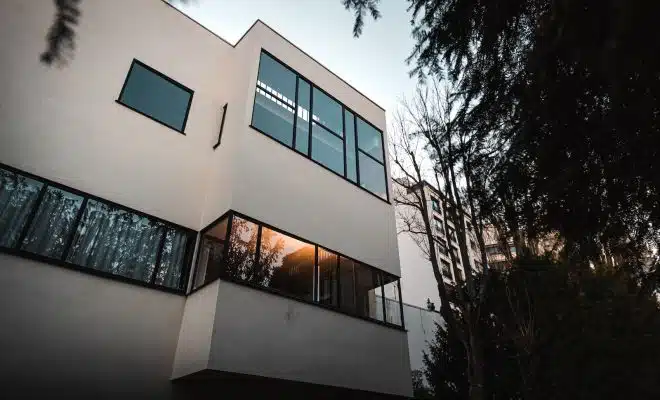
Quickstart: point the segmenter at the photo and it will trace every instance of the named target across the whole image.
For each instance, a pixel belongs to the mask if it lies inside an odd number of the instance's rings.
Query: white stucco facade
[[[5,0],[0,7],[0,87],[5,97],[0,106],[0,163],[197,231],[231,209],[397,276],[401,275],[393,206],[283,146],[250,127],[259,60],[263,48],[380,129],[387,144],[385,111],[258,20],[237,44],[231,45],[203,28],[171,6],[159,0],[82,1],[81,20],[76,29],[76,47],[71,61],[64,67],[48,67],[38,61],[55,11],[52,1]],[[397,396],[412,395],[406,331],[219,280],[190,295],[168,293],[0,253],[0,285],[11,288],[0,293],[0,373],[10,388],[39,395],[83,381],[81,396],[102,398],[139,393],[151,398],[187,398],[171,388],[173,381],[203,371],[229,372]],[[115,102],[134,58],[195,91],[183,135]],[[221,144],[215,149],[224,104],[228,104]]]

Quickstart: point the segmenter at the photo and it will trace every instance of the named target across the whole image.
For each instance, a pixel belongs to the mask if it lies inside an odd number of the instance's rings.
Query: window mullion
[[[296,147],[296,142],[297,124],[298,102],[298,93],[300,76],[296,75],[296,80],[294,96],[294,101],[293,124],[293,140],[292,147],[295,151]]]

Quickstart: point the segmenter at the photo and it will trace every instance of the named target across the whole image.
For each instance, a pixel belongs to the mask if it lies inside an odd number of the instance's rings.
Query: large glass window
[[[21,245],[20,249],[33,253],[57,259],[63,255],[67,239],[74,230],[74,225],[80,208],[83,202],[82,196],[76,195],[55,187],[49,186],[39,204],[33,220]]]
[[[220,220],[204,231],[201,236],[197,258],[195,276],[193,287],[195,289],[218,278],[224,268],[224,253],[226,246],[226,240],[228,225],[228,216]]]
[[[13,172],[2,169],[0,169],[0,246],[9,247],[15,246],[33,208],[43,186],[42,183]]]
[[[321,304],[334,306],[338,306],[338,268],[339,256],[336,254],[320,247],[318,247],[318,300]]]
[[[347,169],[346,173],[346,177],[353,182],[357,182],[357,176],[355,134],[355,118],[353,113],[347,110],[346,110],[344,115],[345,119],[346,143],[346,165]]]
[[[88,201],[73,239],[72,245],[66,261],[83,266],[145,282],[151,282],[160,248],[161,241],[165,234],[165,228],[163,224],[143,216],[137,215],[95,200]]]
[[[252,120],[252,125],[273,138],[290,147],[293,145],[293,132],[296,84],[296,75],[291,71],[266,54],[262,52],[260,61]]]
[[[312,158],[333,171],[343,176],[344,172],[343,147],[343,140],[328,131],[315,123],[312,124]]]
[[[122,104],[170,127],[181,132],[184,130],[193,94],[191,90],[138,61],[134,59],[118,100]]]
[[[193,288],[197,288],[217,278],[246,283],[254,287],[260,287],[308,302],[338,309],[356,316],[401,326],[400,310],[394,306],[400,303],[400,293],[398,287],[398,278],[372,267],[253,220],[232,211],[227,218],[222,218],[202,231],[199,247]]]
[[[384,154],[384,141],[382,133],[329,95],[267,53],[262,51],[260,60],[251,125],[256,129],[315,161],[384,200],[388,200]]]
[[[364,188],[384,199],[388,198],[387,197],[385,178],[385,167],[360,151],[359,154],[359,165],[360,185]]]
[[[383,287],[385,302],[385,308],[386,322],[401,326],[403,325],[401,313],[401,292],[399,287],[400,283],[396,277],[388,274],[383,274],[384,285]]]
[[[315,259],[315,246],[278,232],[269,228],[263,227],[261,234],[258,268],[264,277],[263,285],[277,290],[286,294],[292,295],[309,301],[313,300],[314,271]]]
[[[307,155],[309,151],[310,119],[311,118],[310,111],[310,95],[311,87],[304,79],[298,79],[298,95],[297,114],[295,134],[296,141],[295,148],[304,155]]]
[[[108,275],[119,276],[151,285],[180,290],[185,288],[193,231],[173,226],[166,222],[84,194],[64,189],[55,184],[42,182],[37,178],[29,178],[19,173],[0,167],[0,247],[13,248],[26,256],[34,254],[71,266],[98,271]]]
[[[359,149],[383,164],[384,161],[383,154],[383,144],[382,133],[360,118],[358,116],[357,121],[358,143]]]
[[[254,266],[256,259],[257,240],[259,232],[259,226],[252,222],[237,216],[233,216],[231,223],[231,230],[229,238],[229,245],[226,263],[226,267],[222,272],[221,277],[246,281],[253,283],[260,284],[265,283],[256,275]]]

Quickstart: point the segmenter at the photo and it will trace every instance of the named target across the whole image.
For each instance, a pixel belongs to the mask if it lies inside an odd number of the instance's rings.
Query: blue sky
[[[235,43],[256,19],[260,19],[387,110],[388,122],[400,98],[411,93],[415,87],[415,79],[408,77],[409,66],[404,63],[413,46],[413,41],[410,35],[410,15],[406,10],[407,2],[403,0],[383,0],[380,7],[382,16],[378,21],[368,20],[361,36],[357,39],[351,34],[354,18],[351,12],[346,11],[339,0],[192,0],[189,5],[177,6],[186,14],[231,43]]]

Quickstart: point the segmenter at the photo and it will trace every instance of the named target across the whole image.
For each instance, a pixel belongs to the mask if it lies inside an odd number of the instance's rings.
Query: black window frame
[[[315,260],[314,271],[313,302],[271,287],[259,285],[248,281],[220,276],[203,284],[196,288],[191,288],[189,295],[218,280],[230,282],[304,303],[309,304],[350,316],[392,328],[405,331],[405,323],[403,313],[403,303],[401,295],[401,278],[342,253],[269,224],[248,216],[235,210],[230,209],[212,222],[199,232],[200,238],[224,219],[228,218],[225,243],[223,251],[223,260],[227,260],[230,245],[229,242],[234,216],[258,225],[257,250],[260,246],[261,233],[264,228],[286,235],[294,239],[313,245],[315,249]],[[381,283],[383,282],[382,278],[386,275],[394,278],[390,282],[397,282],[399,295],[399,302],[402,326],[386,322],[387,318],[385,303],[384,285],[380,285],[381,304],[383,316],[383,321],[361,315],[357,312],[351,312],[342,308],[341,297],[340,264],[342,257],[369,269],[373,275],[380,275]],[[319,249],[323,249],[336,255],[337,306],[320,303],[318,284],[319,270],[318,261]],[[195,282],[197,271],[197,260],[193,260],[192,265],[195,270],[192,276],[192,282]],[[199,255],[202,241],[198,240],[196,254]],[[354,291],[358,289],[353,281]],[[259,264],[256,259],[254,265]]]
[[[256,73],[258,78],[262,52],[296,75],[296,83],[293,119],[293,135],[292,146],[288,146],[252,124],[256,99],[256,86],[253,92],[252,116],[250,122],[249,127],[320,166],[380,200],[390,204],[389,177],[386,160],[385,143],[385,135],[383,131],[349,107],[344,104],[328,92],[311,81],[265,49],[261,47]],[[343,141],[343,173],[342,175],[312,158],[312,144],[313,140],[312,129],[314,124]],[[344,127],[343,136],[339,135],[319,121],[313,121],[313,95],[315,88],[340,105],[342,109],[342,123]],[[305,81],[310,87],[309,127],[308,132],[309,138],[307,155],[296,150],[296,143],[298,95],[299,80]],[[361,186],[360,177],[359,157],[361,153],[375,162],[383,166],[385,189],[385,198]],[[358,135],[358,118],[380,133],[381,140],[382,162],[359,148]],[[348,159],[346,152],[346,129],[345,124],[347,111],[353,114],[353,129],[355,153],[356,175],[356,182],[351,181],[348,175],[348,169],[347,165]]]
[[[8,165],[0,163],[0,168],[28,177],[43,184],[40,191],[45,192],[50,187],[83,197],[82,203],[70,231],[64,240],[65,248],[60,257],[56,258],[31,252],[20,248],[24,237],[31,225],[31,220],[27,220],[16,243],[13,247],[0,246],[0,252],[9,254],[58,266],[109,279],[176,294],[185,295],[189,281],[191,269],[191,262],[196,243],[197,231],[163,219],[117,203],[68,186],[30,173]],[[66,259],[71,249],[72,242],[81,223],[86,203],[91,200],[100,202],[110,206],[163,224],[165,228],[161,240],[161,244],[152,276],[149,282],[138,280],[69,262]],[[163,253],[162,245],[168,229],[176,229],[185,232],[188,239],[183,260],[183,265],[178,288],[173,288],[156,284],[155,280],[160,266],[160,260]],[[40,204],[40,198],[33,204],[31,214],[35,214]]]
[[[115,102],[166,127],[182,134],[186,135],[185,131],[194,95],[194,90],[173,79],[161,72],[141,61],[135,58],[134,58],[131,63],[129,68],[126,74],[125,79],[118,97]],[[129,78],[133,70],[135,63],[158,76],[189,93],[190,95],[183,122],[181,129],[178,129],[144,112],[126,103],[121,100],[127,86]]]

